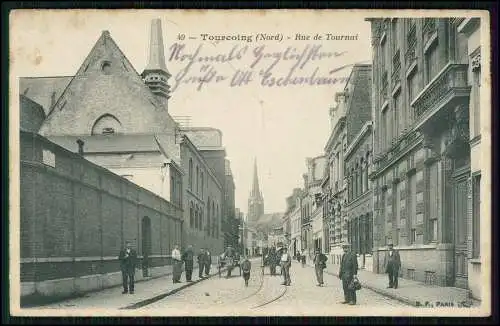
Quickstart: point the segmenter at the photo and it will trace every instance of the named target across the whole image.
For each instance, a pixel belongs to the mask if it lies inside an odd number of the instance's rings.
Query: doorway
[[[150,259],[152,246],[151,231],[151,222],[149,217],[145,216],[142,220],[141,227],[142,225],[142,257],[143,255],[142,263],[143,277],[149,277]]]
[[[467,226],[468,186],[469,168],[466,166],[455,171],[453,178],[453,208],[454,230],[454,245],[455,249],[454,258],[454,286],[461,288],[468,288],[468,275],[467,252]]]

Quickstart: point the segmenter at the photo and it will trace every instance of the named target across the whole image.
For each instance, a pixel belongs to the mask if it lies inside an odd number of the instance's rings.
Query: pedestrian
[[[281,261],[281,266],[280,266],[283,271],[284,281],[282,285],[290,286],[291,285],[290,272],[291,262],[291,258],[287,251],[287,248],[284,248],[281,256],[280,263]]]
[[[233,264],[235,256],[235,253],[233,248],[231,247],[233,246],[228,246],[226,249],[225,253],[224,251],[224,259],[226,262],[227,269],[227,273],[226,278],[227,278],[231,277],[231,273],[233,268]]]
[[[318,248],[314,257],[314,263],[317,281],[318,282],[317,286],[322,286],[324,285],[323,276],[323,271],[326,267],[326,263],[327,259],[326,255],[323,254],[319,248]]]
[[[135,250],[131,246],[131,242],[127,240],[125,247],[121,250],[119,254],[119,258],[122,275],[123,286],[123,290],[122,294],[131,293],[129,294],[134,294],[134,286],[135,281],[134,279],[137,260],[137,254]]]
[[[271,248],[269,252],[269,258],[270,273],[272,276],[276,275],[276,266],[278,262],[277,259],[277,254],[275,248]]]
[[[173,270],[173,283],[181,283],[180,279],[182,274],[182,266],[183,262],[181,257],[181,253],[178,245],[175,245],[173,250],[171,254],[172,258]]]
[[[389,284],[388,288],[392,288],[397,289],[398,285],[398,279],[399,271],[401,264],[400,256],[398,251],[394,249],[393,243],[388,243],[388,251],[385,256],[384,260],[385,272],[388,273],[389,280]]]
[[[246,288],[248,286],[249,278],[250,278],[251,266],[251,262],[249,261],[247,256],[245,255],[243,262],[241,263],[242,275],[244,279]]]
[[[355,278],[357,278],[357,272],[358,268],[357,257],[350,249],[350,245],[348,243],[344,243],[342,246],[344,253],[342,256],[340,266],[339,277],[342,281],[343,288],[344,294],[344,300],[341,304],[345,304],[356,305],[356,290],[351,286]]]
[[[210,272],[210,268],[212,263],[212,260],[210,251],[209,251],[207,247],[205,250],[206,259],[205,260],[205,267],[204,272],[205,270],[205,276],[208,276]]]
[[[189,245],[185,252],[184,252],[182,256],[182,260],[184,263],[186,274],[186,282],[192,282],[192,276],[194,261],[194,254],[192,245]]]
[[[203,274],[206,264],[206,254],[203,248],[201,250],[200,248],[200,252],[197,257],[197,258],[199,269],[199,279],[203,279],[204,278]]]
[[[305,249],[303,249],[301,255],[301,261],[302,267],[305,267],[306,263],[306,253]]]

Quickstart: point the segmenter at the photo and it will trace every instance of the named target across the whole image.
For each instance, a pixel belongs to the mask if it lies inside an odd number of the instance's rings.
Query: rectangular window
[[[429,241],[437,241],[438,225],[437,221],[439,212],[439,194],[438,165],[436,161],[429,166],[429,199],[428,197],[429,203]]]
[[[416,240],[416,230],[415,226],[417,225],[416,214],[416,178],[415,174],[411,174],[408,178],[409,195],[408,198],[409,202],[408,209],[408,219],[410,223],[410,244],[414,244]]]
[[[481,201],[480,192],[480,185],[481,175],[477,175],[472,178],[472,185],[473,207],[473,220],[472,226],[473,236],[472,240],[473,242],[472,254],[472,258],[480,258],[480,205]]]
[[[472,72],[472,78],[473,82],[472,86],[473,106],[473,137],[480,136],[480,97],[481,75],[481,70],[477,70]]]
[[[411,124],[411,123],[413,119],[413,113],[412,108],[410,104],[415,98],[418,93],[419,90],[417,80],[417,75],[418,75],[415,70],[408,78],[407,80],[408,98],[408,104],[406,107],[408,111],[407,118],[408,116],[408,121],[407,125]]]
[[[441,68],[439,58],[440,60],[438,50],[439,50],[437,41],[435,41],[430,47],[427,51],[425,55],[426,82],[429,83],[437,74]]]
[[[382,149],[382,150],[386,150],[387,148],[387,110],[382,112],[381,125],[381,129],[379,132],[380,141]]]
[[[392,42],[391,41],[393,53],[397,51],[396,50],[398,47],[399,42],[398,25],[398,21],[397,19],[393,19],[391,24],[392,26],[391,36]]]
[[[402,121],[400,117],[402,111],[403,111],[400,105],[400,99],[399,92],[394,96],[393,100],[394,108],[393,106],[394,112],[394,137],[398,137],[402,129],[400,125],[401,121]]]

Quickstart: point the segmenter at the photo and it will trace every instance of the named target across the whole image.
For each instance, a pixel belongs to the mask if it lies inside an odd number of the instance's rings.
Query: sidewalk
[[[136,308],[155,301],[209,278],[214,277],[218,277],[218,272],[217,265],[212,264],[209,277],[202,279],[198,279],[198,268],[194,267],[193,271],[192,282],[185,282],[185,271],[183,271],[181,278],[181,283],[173,283],[171,273],[161,276],[153,278],[147,278],[135,283],[135,294],[122,294],[123,289],[121,285],[110,288],[104,290],[86,293],[83,296],[54,303],[46,305],[36,306],[32,306],[25,309],[125,309]],[[225,267],[221,271],[225,271]]]
[[[477,307],[482,304],[478,301],[470,298],[468,290],[454,287],[444,287],[427,285],[421,282],[400,278],[398,280],[398,289],[387,288],[388,284],[388,278],[387,274],[378,274],[361,269],[358,269],[358,278],[363,287],[390,298],[412,306],[422,306],[426,304],[436,306],[437,302],[445,304],[450,303],[457,307],[457,305]],[[338,276],[339,265],[328,263],[324,273]],[[307,261],[309,266],[314,267],[311,261]]]

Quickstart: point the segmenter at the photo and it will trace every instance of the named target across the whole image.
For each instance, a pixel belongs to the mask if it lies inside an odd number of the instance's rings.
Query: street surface
[[[269,267],[265,268],[265,275],[261,274],[260,260],[253,260],[251,276],[248,287],[245,287],[243,278],[239,276],[239,270],[235,268],[230,279],[226,279],[224,274],[221,278],[217,276],[199,283],[158,301],[137,309],[142,312],[150,310],[161,311],[161,315],[240,315],[335,315],[339,312],[354,311],[361,313],[379,307],[394,308],[409,307],[402,303],[391,299],[364,288],[357,292],[357,306],[342,305],[343,297],[341,282],[337,277],[324,273],[324,280],[325,284],[322,288],[317,286],[314,270],[311,266],[302,267],[299,263],[293,261],[291,271],[292,286],[282,286],[282,276],[269,276]]]

